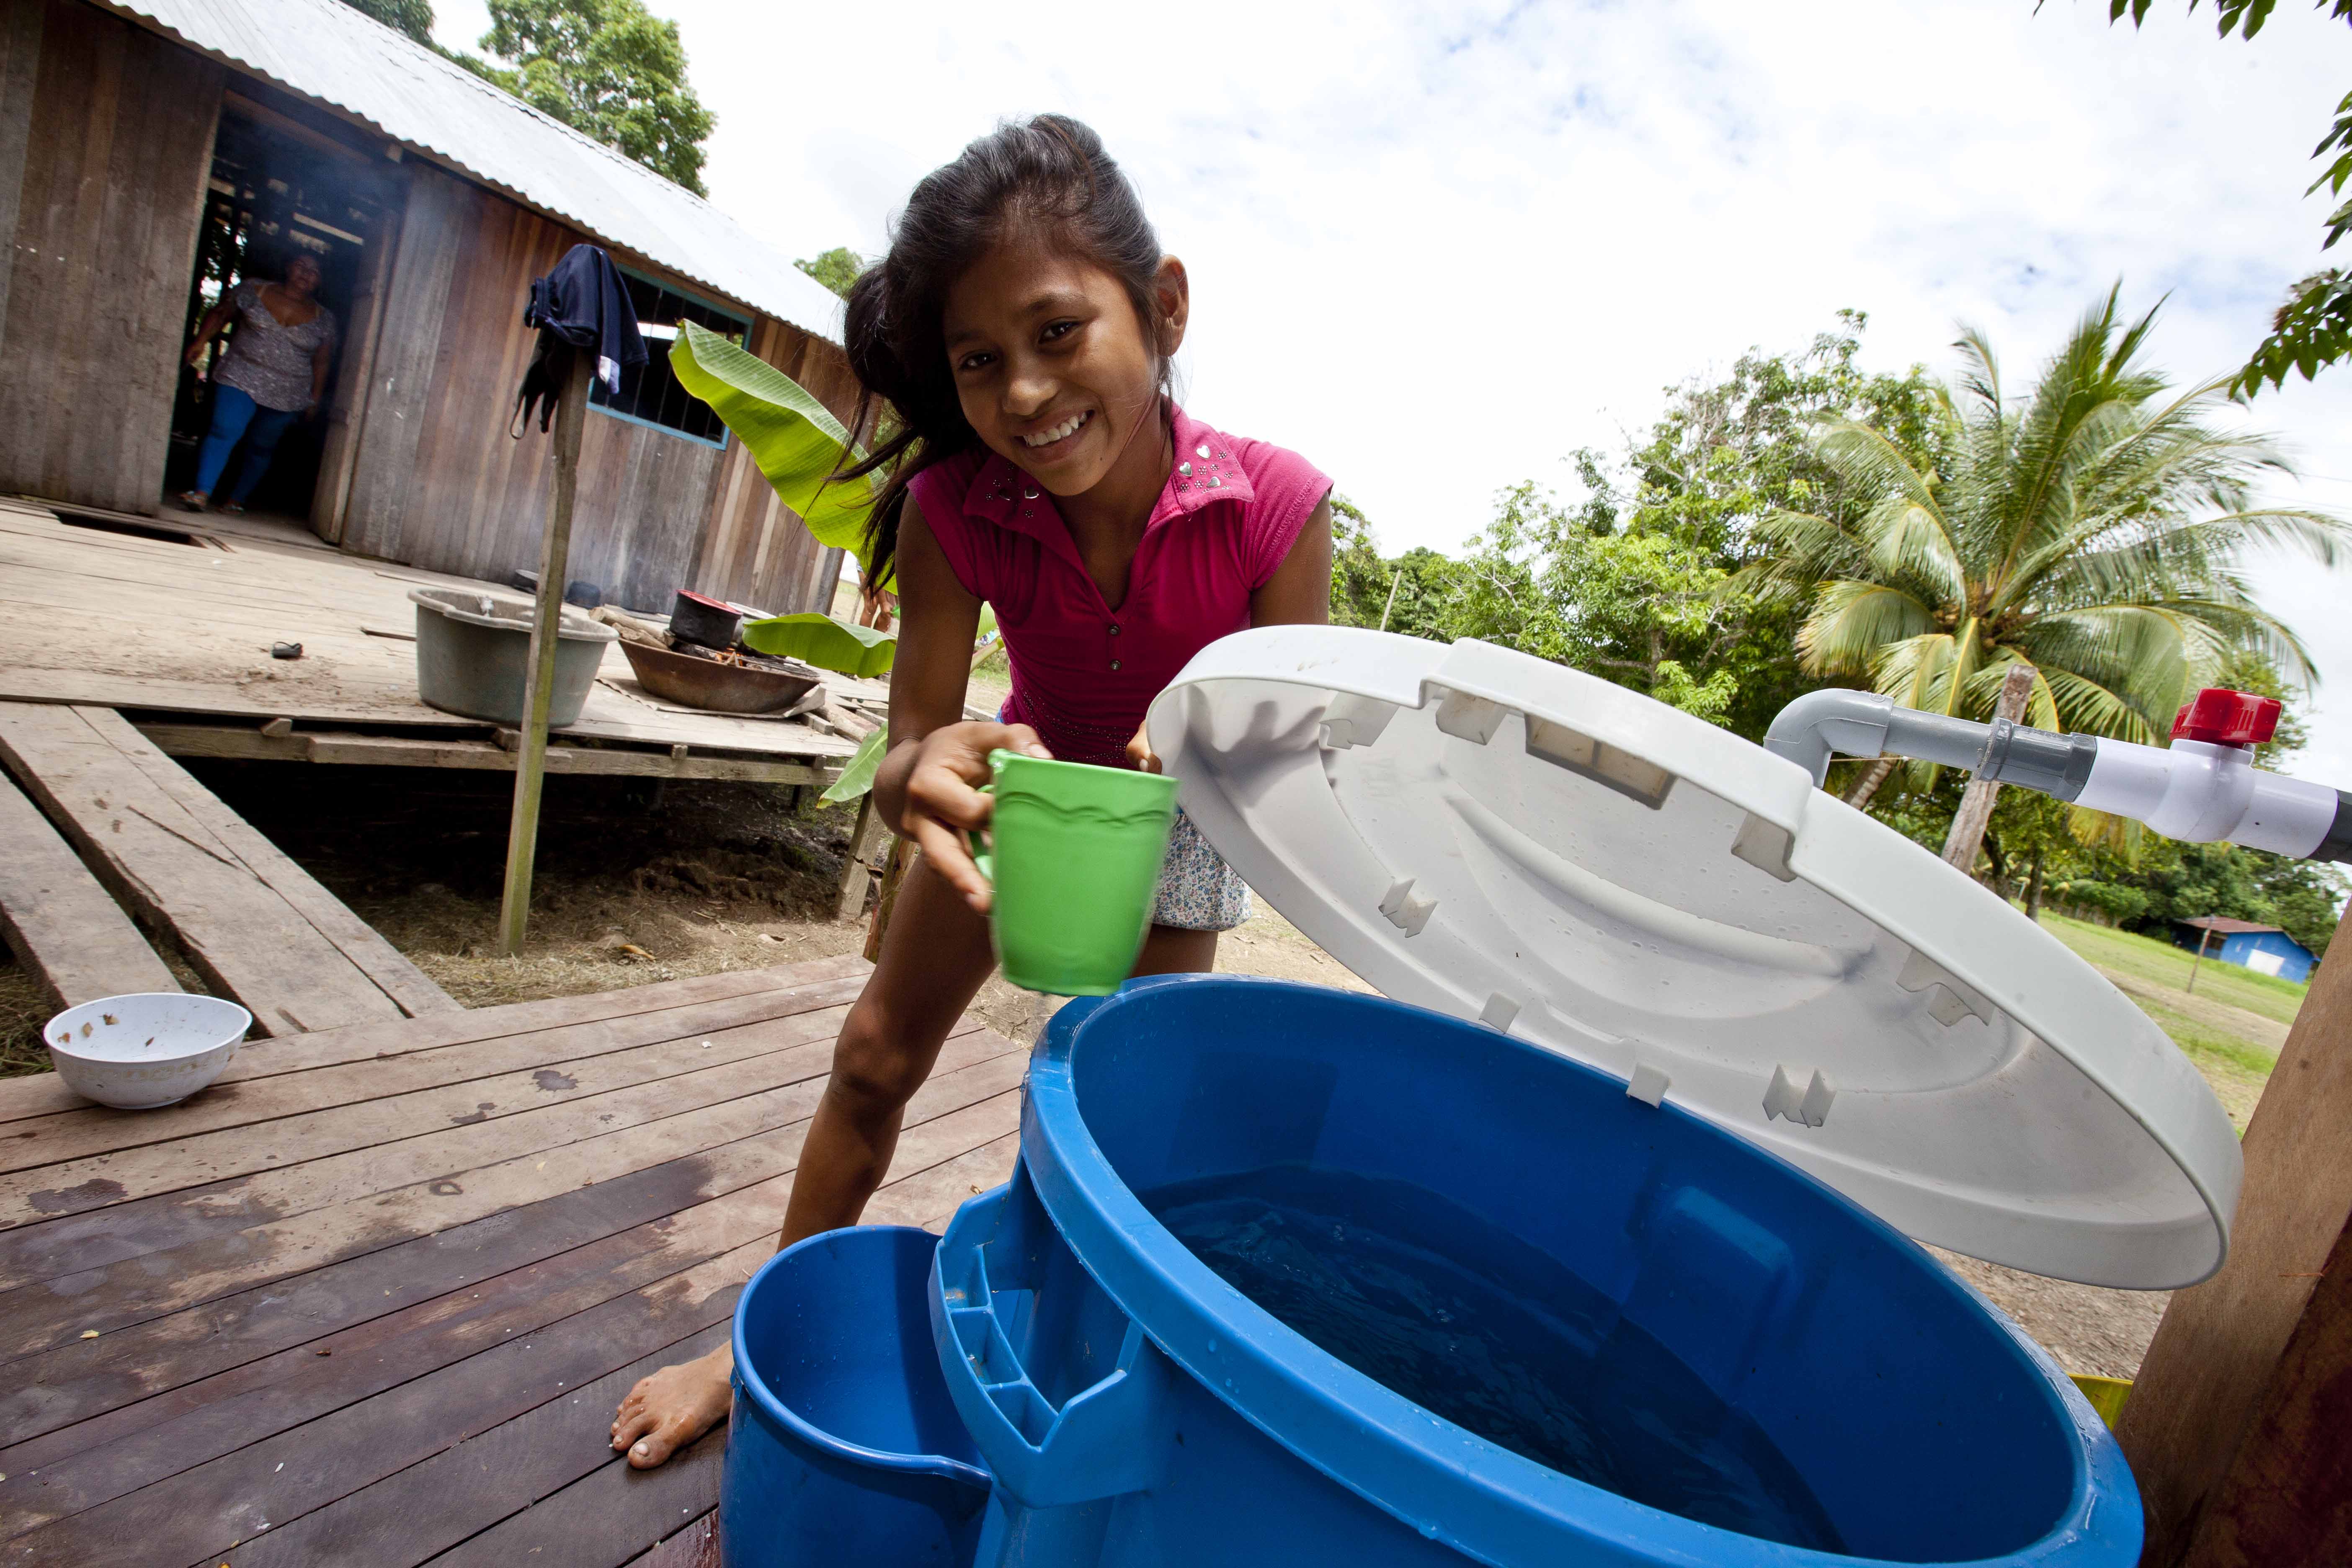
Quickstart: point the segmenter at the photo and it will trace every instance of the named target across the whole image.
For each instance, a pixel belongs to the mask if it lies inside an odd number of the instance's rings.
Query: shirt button
[[[1108,627],[1108,633],[1112,636],[1117,636],[1120,634],[1122,628],[1117,624],[1111,624]]]
[[[1114,672],[1121,669],[1120,661],[1117,659],[1112,659],[1109,664],[1109,668]]]

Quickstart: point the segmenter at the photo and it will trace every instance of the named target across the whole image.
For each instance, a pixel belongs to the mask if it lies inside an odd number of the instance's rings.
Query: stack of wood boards
[[[117,900],[151,929],[169,932],[207,984],[248,1008],[262,1032],[278,1035],[454,1010],[457,1004],[349,909],[112,710],[106,709],[0,702],[0,756]],[[122,973],[141,984],[110,984],[111,968],[71,980],[71,984],[107,984],[110,991],[178,988],[133,964]],[[120,939],[60,866],[52,868],[75,893],[75,917]],[[50,943],[26,942],[36,954]]]
[[[241,1053],[219,1084],[175,1108],[128,1116],[83,1107],[40,1079],[0,1082],[0,1547],[7,1563],[483,1568],[681,1568],[706,1558],[725,1428],[652,1472],[633,1472],[608,1445],[614,1406],[640,1376],[724,1342],[740,1286],[771,1255],[838,1031],[868,966],[847,957],[332,1031]],[[866,1221],[939,1226],[971,1194],[1006,1180],[1015,1158],[1024,1050],[966,1016],[914,1100]]]

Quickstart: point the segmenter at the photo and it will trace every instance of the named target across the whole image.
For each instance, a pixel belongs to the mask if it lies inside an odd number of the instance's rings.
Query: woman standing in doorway
[[[268,469],[279,437],[297,418],[313,416],[322,398],[337,338],[336,317],[315,299],[321,277],[317,260],[299,252],[287,267],[283,282],[241,284],[204,316],[184,359],[197,367],[207,347],[234,319],[237,328],[213,375],[212,423],[199,451],[195,485],[177,500],[190,510],[205,510],[233,452],[243,441],[244,452],[237,475],[222,510],[236,513]]]

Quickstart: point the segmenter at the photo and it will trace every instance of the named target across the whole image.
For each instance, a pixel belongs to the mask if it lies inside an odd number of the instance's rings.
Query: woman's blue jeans
[[[299,410],[284,411],[262,407],[243,389],[214,384],[211,425],[199,451],[194,491],[241,506],[269,468],[277,444],[286,430],[299,416]],[[221,499],[215,488],[240,437],[244,438],[244,453],[232,490]]]

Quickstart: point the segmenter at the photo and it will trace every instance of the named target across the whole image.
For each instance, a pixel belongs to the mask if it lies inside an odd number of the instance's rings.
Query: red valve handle
[[[2279,700],[2225,689],[2204,689],[2179,710],[2170,738],[2235,746],[2255,746],[2273,740],[2283,706]]]

